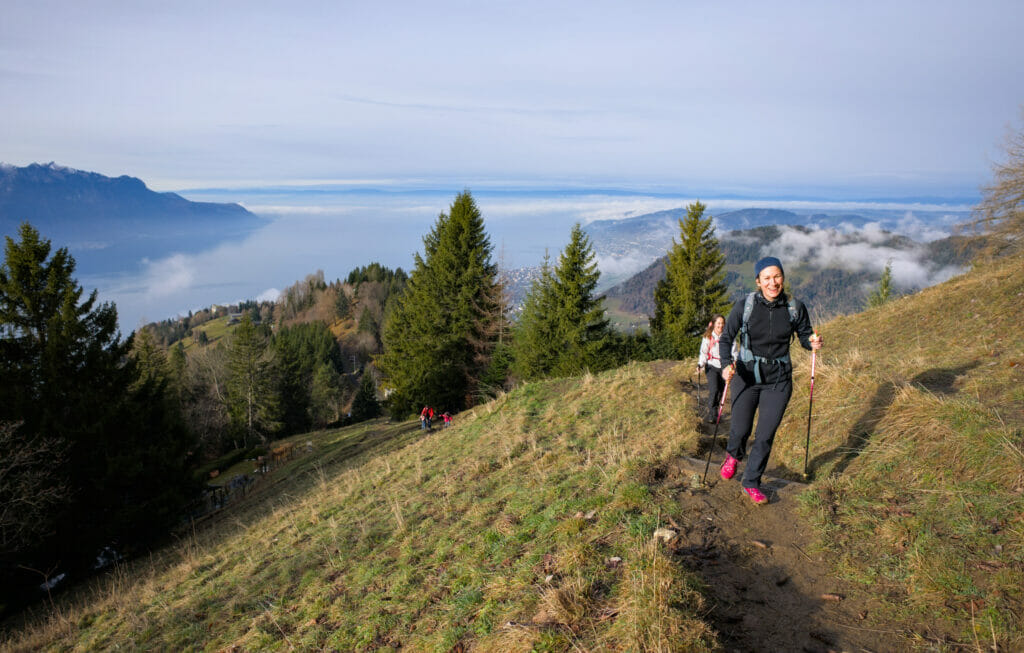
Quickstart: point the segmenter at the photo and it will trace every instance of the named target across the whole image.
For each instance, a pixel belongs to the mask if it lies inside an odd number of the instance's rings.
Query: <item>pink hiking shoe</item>
[[[735,474],[738,460],[730,455],[728,455],[722,465],[720,474],[723,479],[728,480],[732,478]]]
[[[744,488],[745,492],[749,495],[753,502],[758,505],[764,504],[768,502],[768,498],[757,488]]]

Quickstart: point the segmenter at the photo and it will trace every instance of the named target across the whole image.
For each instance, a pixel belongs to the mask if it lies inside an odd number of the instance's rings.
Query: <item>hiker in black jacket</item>
[[[781,262],[776,257],[766,257],[755,263],[755,280],[758,290],[735,304],[726,321],[725,327],[718,343],[724,380],[731,382],[732,400],[731,424],[726,458],[721,469],[721,477],[728,480],[735,475],[737,463],[744,458],[756,410],[759,414],[755,437],[742,478],[743,489],[756,504],[767,503],[767,497],[760,491],[760,482],[768,461],[774,437],[792,393],[792,365],[789,355],[791,337],[795,333],[806,350],[819,350],[823,343],[811,325],[806,307],[799,301],[789,298],[783,290],[784,274]],[[736,338],[740,347],[738,360],[733,360],[732,347]]]

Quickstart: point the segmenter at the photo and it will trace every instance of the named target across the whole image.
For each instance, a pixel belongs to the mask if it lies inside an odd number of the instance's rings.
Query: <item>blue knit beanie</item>
[[[775,257],[768,256],[761,259],[755,263],[755,278],[757,278],[763,269],[774,266],[779,268],[780,271],[784,273],[783,267],[779,259]]]

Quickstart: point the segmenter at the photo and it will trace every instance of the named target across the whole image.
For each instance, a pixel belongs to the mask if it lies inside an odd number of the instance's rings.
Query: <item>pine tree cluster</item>
[[[192,440],[174,406],[167,361],[150,338],[122,339],[118,330],[116,308],[110,303],[98,303],[95,291],[86,298],[73,276],[76,263],[64,247],[51,254],[51,244],[27,223],[19,228],[20,242],[6,238],[5,258],[0,268],[0,437],[5,455],[0,461],[0,576],[0,605],[22,599],[24,588],[41,580],[32,570],[62,569],[69,572],[88,571],[100,549],[115,544],[121,554],[129,553],[163,534],[178,518],[194,490],[188,467]]]

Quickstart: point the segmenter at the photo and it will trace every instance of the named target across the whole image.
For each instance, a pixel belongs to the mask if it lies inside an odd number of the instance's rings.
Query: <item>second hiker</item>
[[[719,354],[719,340],[725,324],[725,319],[721,314],[717,314],[712,317],[701,342],[698,363],[698,371],[705,371],[708,387],[706,413],[706,421],[713,424],[716,420],[716,416],[723,389],[721,358]],[[732,352],[735,358],[737,349],[734,345]]]
[[[767,498],[759,487],[770,455],[774,437],[792,393],[792,364],[789,354],[791,337],[795,333],[806,350],[819,350],[823,343],[812,328],[807,310],[803,303],[788,297],[783,290],[784,274],[781,262],[776,257],[766,257],[755,263],[755,282],[757,290],[735,304],[729,315],[719,340],[719,353],[725,381],[731,382],[732,402],[731,423],[726,458],[721,469],[721,476],[726,480],[735,476],[737,463],[745,457],[756,410],[758,417],[754,441],[742,477],[743,489],[756,504],[767,503]],[[734,340],[739,340],[740,354],[735,362],[732,350]]]

